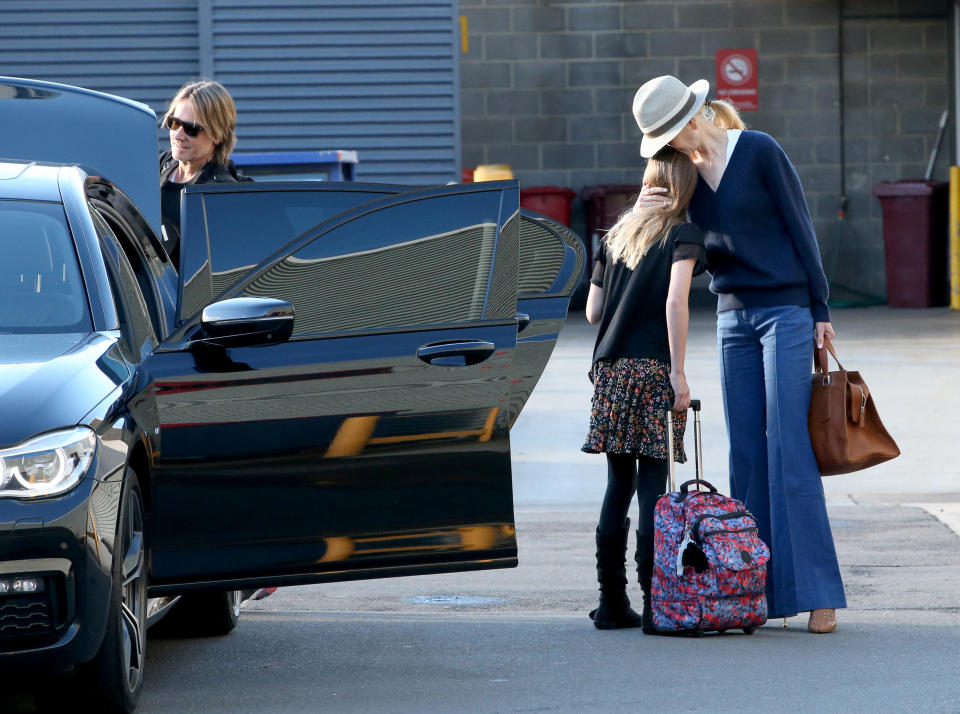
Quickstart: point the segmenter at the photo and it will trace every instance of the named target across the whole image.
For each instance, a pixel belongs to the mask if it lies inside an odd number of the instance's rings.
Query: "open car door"
[[[519,252],[518,303],[519,329],[517,349],[512,370],[509,424],[513,425],[539,379],[555,346],[566,317],[570,299],[580,280],[585,265],[583,244],[577,235],[567,227],[547,217],[522,209],[517,218],[519,225]]]
[[[195,587],[230,588],[513,566],[516,562],[509,442],[511,378],[517,347],[518,232],[519,189],[513,181],[407,190],[352,184],[239,184],[190,187],[184,201],[182,290],[179,329],[146,361],[145,372],[161,429],[152,471],[151,593],[178,592]],[[236,298],[289,302],[295,315],[290,339],[254,342],[240,334],[225,335],[211,317]]]

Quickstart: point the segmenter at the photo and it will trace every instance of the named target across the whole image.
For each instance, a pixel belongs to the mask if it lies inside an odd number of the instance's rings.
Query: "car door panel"
[[[181,272],[183,276],[178,324],[187,321],[207,304],[246,277],[252,269],[287,245],[299,235],[347,209],[400,191],[402,187],[374,184],[349,183],[330,184],[318,182],[277,182],[273,183],[204,185],[185,189],[181,219],[181,235],[190,236],[181,247]]]
[[[289,576],[312,581],[368,572],[508,566],[516,563],[509,453],[508,395],[516,337],[516,235],[501,229],[519,201],[515,184],[468,189],[453,187],[404,193],[361,206],[303,235],[270,260],[250,270],[223,296],[267,296],[291,301],[296,311],[294,336],[284,344],[226,349],[189,342],[189,324],[181,334],[186,340],[154,355],[150,368],[161,431],[161,453],[154,466],[153,500],[158,516],[153,534],[152,578],[156,588],[174,588],[212,579],[234,582]],[[446,346],[440,360],[423,359],[423,348]]]
[[[527,323],[519,333],[512,377],[509,412],[509,424],[515,422],[541,375],[553,350],[566,317],[570,298],[582,274],[584,263],[584,251],[581,241],[570,229],[548,218],[522,209],[519,215],[519,263],[517,311]]]

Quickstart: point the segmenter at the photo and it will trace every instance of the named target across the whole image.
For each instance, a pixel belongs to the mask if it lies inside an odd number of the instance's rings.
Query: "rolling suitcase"
[[[658,634],[697,634],[740,628],[749,635],[767,620],[765,593],[766,564],[770,556],[769,549],[759,537],[756,521],[740,501],[720,494],[715,487],[702,479],[700,400],[691,400],[694,419],[696,478],[685,482],[676,491],[673,457],[672,414],[667,410],[669,469],[668,493],[658,499],[654,514],[655,548],[651,605],[653,624]],[[696,483],[697,490],[689,490]]]

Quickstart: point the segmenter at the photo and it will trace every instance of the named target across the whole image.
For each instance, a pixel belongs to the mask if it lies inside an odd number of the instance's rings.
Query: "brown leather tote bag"
[[[846,371],[840,363],[830,340],[824,339],[824,348],[815,349],[815,370],[812,376],[812,391],[808,421],[811,441],[822,476],[854,472],[889,460],[899,455],[900,450],[881,422],[869,389],[857,371]],[[828,368],[828,350],[840,369],[831,373]]]

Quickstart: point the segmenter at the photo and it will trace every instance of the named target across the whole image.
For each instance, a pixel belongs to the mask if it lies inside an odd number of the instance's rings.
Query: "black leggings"
[[[667,461],[640,455],[607,453],[608,471],[608,482],[601,509],[598,531],[602,533],[613,533],[624,527],[632,497],[636,492],[639,505],[639,518],[637,522],[637,529],[645,543],[641,544],[643,551],[653,551],[653,514],[657,499],[665,492],[667,471]]]

